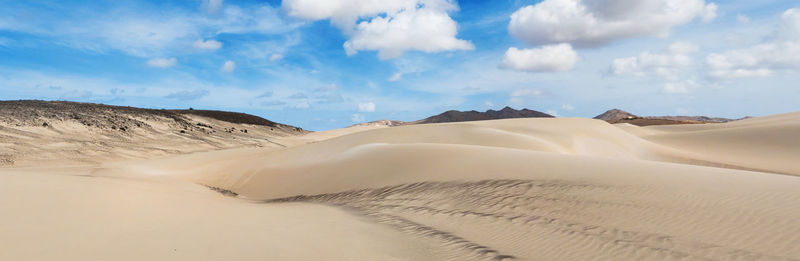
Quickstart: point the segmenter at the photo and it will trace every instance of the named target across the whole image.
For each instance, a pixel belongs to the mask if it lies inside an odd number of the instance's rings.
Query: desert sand
[[[56,150],[59,155],[0,168],[0,260],[800,260],[800,112],[723,123],[640,127],[581,118],[535,118],[398,126],[361,126],[302,135],[270,135],[270,146],[211,147],[203,144],[171,154],[112,155],[101,160],[64,163],[50,160],[70,153],[57,143],[40,142],[33,138],[8,145],[23,149],[28,142],[37,144],[31,154]],[[158,147],[166,140],[152,139],[152,147]]]

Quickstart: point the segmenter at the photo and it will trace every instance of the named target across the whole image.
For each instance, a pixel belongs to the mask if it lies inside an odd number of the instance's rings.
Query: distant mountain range
[[[460,111],[452,110],[420,120],[408,122],[392,120],[381,120],[353,125],[354,126],[386,126],[390,127],[406,125],[436,123],[457,122],[489,120],[515,118],[553,118],[554,116],[538,111],[527,109],[518,110],[508,107],[498,110],[489,110],[484,112],[474,111]],[[684,124],[715,123],[721,123],[737,120],[731,119],[714,117],[698,116],[638,116],[628,112],[617,109],[612,109],[594,117],[594,119],[604,120],[610,123],[627,123],[640,126],[657,125]]]
[[[427,118],[415,121],[407,122],[391,120],[381,120],[353,125],[354,126],[387,126],[391,127],[395,126],[421,124],[437,123],[458,122],[490,120],[516,118],[553,118],[554,116],[538,111],[526,109],[517,110],[509,107],[506,107],[500,110],[488,110],[484,112],[474,111],[462,111],[450,110],[437,115],[431,116]]]

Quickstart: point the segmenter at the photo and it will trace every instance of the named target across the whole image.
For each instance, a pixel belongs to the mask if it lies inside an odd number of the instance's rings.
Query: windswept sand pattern
[[[0,207],[0,246],[0,260],[506,260],[800,260],[800,170],[796,164],[799,154],[800,112],[717,124],[640,127],[627,124],[615,125],[588,119],[517,119],[392,127],[360,126],[299,136],[270,127],[239,129],[245,127],[192,114],[185,116],[203,129],[213,125],[219,136],[190,130],[182,132],[152,120],[153,131],[165,135],[147,135],[144,127],[125,131],[83,127],[71,121],[0,128]],[[264,147],[242,148],[169,156],[186,152],[242,145],[253,140]]]
[[[733,247],[702,242],[691,238],[679,238],[672,235],[641,231],[628,230],[603,224],[594,210],[614,211],[619,210],[633,211],[646,209],[679,216],[679,212],[669,213],[669,209],[653,210],[659,206],[645,206],[624,198],[631,188],[603,186],[556,180],[486,180],[476,182],[423,182],[387,187],[317,195],[306,195],[270,200],[266,202],[309,202],[344,207],[371,218],[376,222],[388,225],[407,233],[423,238],[436,240],[442,246],[449,250],[459,251],[462,255],[452,258],[464,260],[509,260],[546,259],[551,254],[561,251],[587,251],[597,253],[594,259],[603,260],[625,258],[621,253],[634,253],[633,258],[687,260],[797,260],[790,257],[784,257]],[[485,226],[494,234],[502,234],[509,231],[521,247],[503,249],[493,248],[491,236],[478,233]],[[563,238],[569,241],[570,245],[552,245],[548,240],[559,241]],[[467,230],[473,230],[470,236],[459,234]]]

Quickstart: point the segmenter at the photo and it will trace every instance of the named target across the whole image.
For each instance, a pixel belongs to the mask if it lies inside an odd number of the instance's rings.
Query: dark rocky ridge
[[[506,107],[498,111],[494,110],[489,110],[485,112],[479,112],[474,110],[470,111],[459,111],[453,110],[447,111],[438,115],[432,116],[422,120],[411,122],[408,124],[419,124],[436,123],[455,122],[474,121],[515,118],[553,118],[554,116],[548,114],[533,110],[526,109],[518,110],[508,107]]]

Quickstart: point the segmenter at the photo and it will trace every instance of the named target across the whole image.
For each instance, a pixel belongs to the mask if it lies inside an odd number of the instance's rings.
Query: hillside
[[[86,163],[112,159],[147,158],[158,156],[217,149],[253,146],[258,147],[281,146],[272,142],[272,138],[303,134],[307,132],[296,127],[273,122],[254,115],[232,112],[201,110],[162,110],[75,102],[25,100],[21,101],[0,101],[0,165],[24,165],[51,160],[56,160],[73,163]]]

